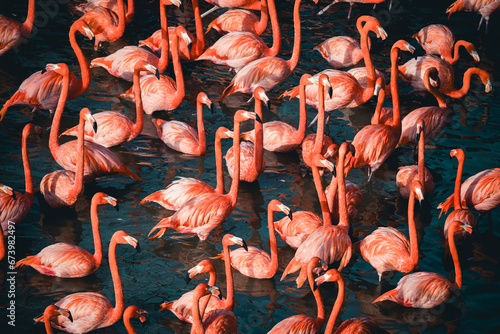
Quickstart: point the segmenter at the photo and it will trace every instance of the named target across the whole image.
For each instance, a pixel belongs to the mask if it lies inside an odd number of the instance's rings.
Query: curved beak
[[[242,247],[246,250],[244,251],[248,251],[248,247],[245,241],[243,239],[242,241]]]
[[[185,278],[186,284],[189,284],[191,280],[190,274],[191,273],[187,272]]]
[[[263,122],[259,115],[256,114],[255,117],[256,115],[256,119],[259,123],[263,124]]]
[[[138,241],[136,246],[137,247],[135,247],[137,252],[140,253],[141,251],[140,243]]]

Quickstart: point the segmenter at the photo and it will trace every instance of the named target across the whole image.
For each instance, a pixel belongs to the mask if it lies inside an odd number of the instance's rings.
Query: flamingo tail
[[[286,91],[278,97],[281,98],[287,96],[291,99],[299,95],[299,86],[298,86],[296,87],[295,87],[290,90]]]
[[[35,265],[41,265],[40,259],[35,257],[36,256],[29,256],[25,258],[20,260],[15,264],[15,269],[24,265],[28,266]]]
[[[91,68],[98,67],[102,67],[108,70],[111,70],[113,60],[106,60],[106,57],[99,57],[92,60],[90,66]]]
[[[454,197],[454,195],[451,195],[442,203],[439,204],[437,208],[442,210],[441,211],[439,215],[439,218],[441,218],[441,216],[444,212],[445,214],[447,213],[449,209],[453,207]]]
[[[453,3],[447,8],[446,13],[449,13],[449,17],[448,18],[450,17],[452,13],[459,11],[462,11],[464,6],[464,0],[458,0]]]
[[[293,273],[302,268],[301,267],[300,263],[295,259],[297,258],[293,258],[289,263],[285,269],[280,280],[283,280],[289,273]]]
[[[387,292],[380,296],[371,303],[376,303],[382,301],[388,300],[390,301],[397,302],[397,297],[398,293],[397,290],[394,289]]]
[[[176,210],[172,204],[165,201],[163,191],[165,190],[159,190],[149,195],[142,200],[141,200],[140,204],[142,205],[150,202],[154,202],[159,204],[164,207],[170,210]]]
[[[225,99],[224,98],[237,91],[237,89],[234,85],[234,82],[231,82],[228,87],[224,90],[221,96],[218,101],[221,102]]]
[[[168,228],[173,228],[173,226],[170,222],[170,217],[169,217],[161,220],[157,225],[152,228],[148,235],[149,239],[157,238],[161,238]],[[149,236],[157,229],[159,229],[159,231],[155,234],[153,236]]]
[[[306,267],[301,267],[299,275],[296,280],[297,286],[299,288],[303,287],[302,286],[305,282],[307,278],[307,271]]]
[[[222,253],[218,254],[217,256],[209,258],[212,259],[223,259],[224,254]]]

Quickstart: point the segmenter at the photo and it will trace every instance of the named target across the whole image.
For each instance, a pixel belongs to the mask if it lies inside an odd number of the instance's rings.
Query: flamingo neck
[[[313,272],[312,270],[314,266],[309,266],[308,271],[308,279],[311,290],[313,293],[317,306],[317,317],[315,320],[316,325],[321,328],[324,322],[325,318],[325,312],[324,305],[322,299],[321,294],[318,288],[314,289],[314,279]]]
[[[29,200],[32,204],[34,197],[34,189],[33,185],[32,174],[29,158],[27,144],[27,138],[29,135],[29,131],[23,131],[22,146],[22,157],[25,179],[25,192],[24,196],[26,196]]]
[[[176,85],[176,89],[175,98],[179,100],[183,99],[185,95],[185,90],[183,74],[179,56],[179,49],[178,51],[179,43],[179,38],[177,32],[174,35],[172,46],[172,59],[174,70]]]
[[[43,319],[46,331],[47,334],[53,334],[53,330],[51,325],[51,321],[50,320],[52,316],[55,316],[52,313],[48,312],[44,312],[44,314]],[[3,240],[3,237],[2,238]]]
[[[234,295],[234,286],[232,273],[231,264],[229,245],[228,246],[226,242],[223,246],[224,256],[225,269],[226,279],[227,297],[223,304],[224,304],[223,309],[229,311],[233,310],[235,300]]]
[[[281,48],[281,32],[278,20],[276,8],[274,0],[268,0],[268,3],[266,3],[266,0],[261,0],[261,9],[263,13],[265,7],[266,7],[266,13],[268,4],[269,6],[269,10],[271,22],[273,42],[272,46],[269,50],[269,54],[274,56],[278,54]],[[267,15],[265,15],[266,19],[265,25],[267,24]],[[261,18],[262,22],[262,18],[262,13]],[[295,52],[295,45],[294,50]],[[298,56],[297,59],[298,61]]]
[[[461,202],[460,195],[462,179],[462,175],[464,166],[464,157],[460,156],[458,160],[459,163],[458,166],[455,184],[454,195],[454,210],[460,210],[461,208]]]
[[[328,204],[326,196],[324,191],[320,174],[318,168],[314,162],[313,162],[311,167],[313,176],[314,183],[316,188],[322,212],[323,222],[323,226],[328,226],[332,225],[331,215]]]
[[[93,256],[95,263],[95,268],[99,268],[102,262],[103,256],[103,252],[102,241],[100,231],[99,221],[97,209],[98,205],[97,200],[93,199],[91,203],[91,221],[92,229],[94,244],[94,252]]]
[[[423,129],[420,134],[420,136],[418,144],[418,179],[422,186],[422,191],[425,195],[425,134],[424,136],[425,132]]]
[[[293,71],[298,63],[299,58],[300,54],[301,40],[301,31],[300,12],[300,8],[301,0],[295,0],[294,11],[294,41],[293,50],[291,58],[287,61],[290,71]]]
[[[260,20],[256,23],[255,28],[256,33],[260,35],[263,31],[264,32],[267,27],[269,17],[268,8],[268,1],[266,0],[261,0],[261,13]],[[274,12],[275,16],[276,14],[276,9]],[[274,2],[273,0],[269,0],[269,1],[273,1]]]
[[[22,25],[22,30],[23,30],[25,34],[24,38],[31,34],[34,25],[35,15],[35,0],[29,0],[28,10],[27,17],[25,21]]]
[[[223,162],[222,147],[221,138],[220,136],[217,132],[216,135],[214,146],[215,153],[216,169],[216,185],[215,192],[221,194],[224,192],[224,188],[223,167]]]
[[[72,191],[75,201],[81,193],[83,189],[84,162],[84,142],[85,120],[83,117],[80,117],[78,128],[77,147],[77,159],[75,173],[75,178],[73,186]]]
[[[333,175],[329,186],[329,191],[327,195],[326,194],[327,198],[328,207],[330,210],[330,215],[335,215],[333,211],[336,207],[335,208],[334,201],[336,196],[338,192],[338,179],[334,176]],[[338,210],[338,204],[337,206],[337,210]]]
[[[398,81],[398,63],[397,65],[400,50],[395,46],[391,51],[391,80],[390,84],[391,86],[391,93],[393,105],[393,114],[392,127],[396,129],[400,134],[401,130],[400,105],[399,99],[398,86],[397,79]]]
[[[269,268],[269,272],[272,273],[272,277],[276,273],[279,267],[278,258],[278,253],[277,240],[274,228],[273,215],[274,211],[272,207],[268,207],[268,225],[269,239],[270,245],[271,263]]]
[[[234,161],[234,171],[232,180],[231,187],[228,194],[231,199],[231,203],[233,208],[236,206],[238,190],[239,189],[240,169],[240,126],[240,122],[236,121],[234,125],[233,139]]]
[[[192,325],[191,334],[203,334],[204,330],[202,321],[202,317],[204,313],[204,308],[202,312],[200,312],[199,302],[201,297],[201,294],[199,289],[195,289],[193,296],[192,312]]]
[[[125,30],[125,24],[126,26],[125,17],[125,6],[123,0],[117,0],[118,12],[118,26],[112,28],[109,34],[108,33],[109,39],[109,40],[113,41],[121,37],[123,34]]]
[[[254,152],[254,157],[255,169],[259,175],[263,170],[264,165],[263,150],[263,124],[256,119],[254,122],[255,133]],[[255,113],[259,116],[261,120],[263,119],[262,106],[262,102],[259,98],[255,98]]]
[[[338,226],[344,226],[349,227],[349,219],[347,210],[346,197],[345,181],[344,170],[344,164],[346,152],[347,150],[343,149],[339,151],[339,156],[337,166],[337,177],[338,191],[339,213],[339,221]]]
[[[166,10],[166,5],[160,4],[160,12],[161,34],[161,40],[160,44],[161,48],[161,55],[158,64],[158,71],[161,73],[165,72],[168,65],[169,59],[169,41],[168,26]]]
[[[410,194],[408,206],[408,226],[409,230],[410,248],[410,264],[411,268],[409,271],[413,270],[413,268],[417,265],[418,261],[419,254],[417,235],[414,217],[415,193],[414,189],[412,189]]]
[[[140,74],[141,68],[136,68],[138,69],[134,69],[133,84],[134,96],[136,104],[136,120],[132,127],[130,137],[132,139],[138,136],[142,132],[144,124],[144,113],[142,97],[140,78]]]
[[[369,33],[368,27],[365,26],[360,32],[361,38],[361,48],[365,64],[367,76],[367,84],[366,88],[362,92],[362,100],[365,102],[369,100],[373,96],[375,85],[376,76],[375,75],[375,68],[372,61],[369,49],[368,40],[368,31]]]
[[[301,84],[299,90],[300,97],[299,100],[300,109],[299,112],[299,124],[298,129],[295,135],[298,140],[296,140],[300,143],[302,142],[305,136],[307,127],[307,109],[305,91],[305,84]]]
[[[116,240],[112,239],[110,243],[108,254],[109,258],[109,264],[111,272],[114,287],[115,297],[115,306],[112,310],[111,317],[111,323],[114,323],[120,320],[123,314],[125,308],[124,297],[122,282],[120,276],[116,258],[116,252],[117,244]]]
[[[123,315],[123,319],[124,325],[126,329],[128,334],[137,334],[137,332],[134,328],[131,323],[131,316],[126,310],[125,313]]]
[[[447,105],[442,93],[437,88],[430,84],[429,78],[429,74],[427,71],[424,75],[424,85],[425,87],[436,99],[440,108],[445,109],[447,109]]]
[[[192,0],[193,9],[195,22],[196,32],[196,41],[191,51],[190,56],[191,59],[195,59],[199,57],[203,52],[205,47],[205,43],[203,26],[202,19],[200,13],[199,4],[198,0]]]
[[[339,312],[343,303],[345,286],[344,282],[342,278],[341,277],[338,281],[338,294],[335,302],[329,317],[325,330],[324,334],[332,334]]]
[[[135,12],[135,5],[134,0],[128,0],[127,3],[127,11],[125,16],[126,22],[130,22],[133,20]]]
[[[314,147],[313,148],[313,154],[319,153],[320,155],[322,152],[324,138],[325,118],[325,105],[324,90],[324,86],[320,80],[318,87],[318,111],[317,130]]]
[[[455,285],[459,288],[457,289],[461,289],[462,285],[462,273],[457,250],[454,237],[457,230],[456,228],[449,228],[448,231],[448,237],[450,253],[451,253],[454,264],[455,274]]]
[[[378,93],[377,102],[376,108],[373,117],[372,115],[371,123],[372,125],[379,124],[380,124],[380,121],[381,113],[385,99],[385,89],[383,86]]]
[[[68,95],[69,85],[70,78],[69,71],[66,71],[63,76],[62,83],[62,88],[61,92],[56,109],[54,113],[49,139],[49,146],[51,153],[54,157],[54,158],[58,155],[58,151],[60,147],[59,141],[58,139],[61,119],[62,115]]]
[[[460,57],[459,50],[460,47],[463,46],[465,47],[467,42],[463,40],[460,40],[456,42],[453,48],[453,58],[449,57],[444,57],[446,61],[453,65],[458,61]]]
[[[199,148],[198,146],[199,152],[205,152],[206,150],[206,137],[204,124],[203,115],[203,104],[199,101],[197,101],[197,126],[198,136]]]
[[[459,89],[447,92],[445,94],[453,98],[461,98],[469,92],[471,82],[471,78],[473,74],[478,74],[479,76],[479,69],[477,68],[469,68],[464,74],[462,87]]]
[[[78,97],[84,93],[88,88],[90,84],[91,78],[90,68],[86,58],[76,40],[76,31],[77,31],[76,27],[72,26],[70,30],[69,35],[70,44],[78,60],[81,72],[81,81],[75,80],[74,84],[75,86],[75,90],[72,90],[70,98],[71,99]]]

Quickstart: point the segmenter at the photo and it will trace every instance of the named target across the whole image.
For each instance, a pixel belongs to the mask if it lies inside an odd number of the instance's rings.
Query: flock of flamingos
[[[239,182],[255,182],[265,170],[264,150],[282,153],[300,150],[304,164],[311,170],[322,214],[306,211],[294,211],[276,199],[267,204],[270,252],[246,244],[241,238],[226,233],[222,240],[227,288],[227,295],[224,299],[215,285],[215,268],[208,258],[188,271],[189,279],[201,273],[210,273],[208,284],[201,284],[175,301],[162,304],[160,308],[171,310],[180,320],[192,323],[191,333],[238,333],[238,322],[233,310],[235,304],[232,269],[255,279],[273,279],[279,270],[276,232],[296,253],[283,272],[281,278],[298,271],[297,286],[308,283],[317,303],[317,318],[298,314],[278,322],[268,333],[320,333],[326,321],[326,333],[365,333],[387,333],[374,320],[364,317],[349,319],[336,328],[337,318],[344,300],[343,268],[349,265],[352,254],[357,252],[377,271],[379,282],[385,273],[396,271],[405,273],[395,288],[379,296],[372,303],[388,301],[415,308],[432,308],[448,301],[463,284],[457,245],[467,242],[477,225],[473,210],[483,216],[500,204],[500,168],[484,170],[462,182],[465,154],[462,149],[452,149],[450,154],[458,163],[454,192],[440,204],[441,214],[447,214],[444,232],[455,268],[453,281],[434,272],[412,272],[420,261],[413,207],[434,191],[433,176],[425,166],[424,147],[446,127],[449,112],[444,96],[459,99],[468,93],[473,75],[479,77],[487,94],[492,88],[489,72],[473,67],[464,72],[462,88],[455,88],[453,64],[459,61],[459,50],[462,46],[477,63],[480,59],[474,45],[462,40],[456,41],[450,29],[443,25],[428,25],[413,36],[428,54],[398,64],[401,52],[413,53],[415,48],[402,39],[393,44],[390,54],[391,66],[389,85],[383,74],[375,68],[370,53],[371,45],[388,36],[376,17],[360,16],[355,23],[361,40],[345,36],[334,36],[314,48],[331,66],[315,75],[303,74],[298,85],[282,94],[300,100],[298,129],[283,121],[263,122],[263,110],[270,107],[267,93],[288,79],[300,60],[301,37],[300,0],[296,0],[293,8],[294,34],[293,52],[289,60],[278,57],[282,39],[274,0],[210,0],[215,6],[246,8],[229,10],[207,25],[222,35],[216,43],[206,47],[198,0],[192,0],[196,33],[192,34],[182,26],[167,26],[167,11],[170,6],[184,7],[182,0],[158,0],[161,29],[135,46],[127,46],[105,57],[92,59],[89,65],[77,41],[78,34],[94,42],[94,48],[119,39],[134,16],[134,0],[90,0],[77,8],[85,13],[70,26],[69,39],[80,66],[80,81],[65,63],[51,64],[27,78],[0,111],[2,119],[13,106],[21,104],[54,112],[49,141],[50,152],[62,169],[45,175],[40,182],[40,191],[47,205],[53,208],[74,206],[86,183],[107,174],[120,173],[140,182],[141,178],[108,148],[133,140],[143,131],[144,115],[163,110],[176,110],[186,95],[181,62],[204,60],[229,67],[236,73],[218,101],[236,92],[250,94],[254,111],[238,110],[234,115],[233,130],[221,126],[216,132],[214,148],[217,170],[216,187],[194,178],[179,178],[143,199],[141,204],[153,202],[175,213],[157,223],[148,234],[150,238],[168,237],[168,229],[193,234],[204,240],[230,216],[237,203]],[[418,165],[400,167],[396,180],[401,197],[408,200],[409,238],[393,227],[380,227],[358,242],[351,242],[350,224],[364,198],[359,186],[344,178],[352,168],[368,167],[368,182],[396,147],[414,145],[418,151]],[[44,322],[48,334],[53,327],[69,333],[85,333],[114,324],[122,319],[129,333],[136,333],[130,320],[137,317],[143,323],[149,314],[135,305],[127,307],[115,253],[120,243],[140,250],[138,241],[123,231],[116,231],[110,239],[108,257],[115,293],[115,305],[99,293],[74,293],[47,307],[36,322]],[[99,269],[104,256],[96,207],[106,204],[118,207],[115,198],[98,191],[91,200],[91,218],[95,249],[94,254],[73,244],[57,243],[46,247],[36,254],[17,261],[15,267],[30,266],[42,274],[66,278],[87,276]],[[61,133],[60,124],[67,99],[77,99],[89,88],[93,67],[101,67],[117,78],[133,82],[133,87],[121,95],[136,102],[136,122],[119,112],[107,111],[92,114],[86,107],[80,111],[79,124]],[[207,146],[202,109],[213,109],[214,103],[202,91],[197,98],[196,129],[181,121],[152,118],[159,137],[170,149],[196,156],[205,154]],[[26,124],[22,136],[22,150],[26,187],[24,194],[0,184],[0,222],[5,236],[26,216],[35,198],[26,139],[42,130],[38,125]],[[350,143],[335,144],[325,131],[331,111],[363,105],[375,95],[377,106],[370,124],[361,129]],[[0,56],[14,48],[32,32],[36,0],[29,0],[28,16],[24,24],[0,15]],[[418,91],[428,91],[437,99],[437,105],[419,107],[402,118],[399,105],[398,76]],[[458,0],[448,8],[449,14],[461,10],[479,12],[487,27],[490,14],[500,7],[499,0]],[[325,282],[338,282],[338,291],[333,309],[327,317],[318,285]],[[270,48],[260,36],[267,28],[269,20],[272,28],[273,43]],[[232,181],[229,191],[224,193],[223,158]],[[307,125],[306,104],[318,109],[314,121]],[[233,145],[223,157],[221,139],[232,139]],[[254,123],[253,131],[241,132],[242,123],[249,120]],[[322,181],[328,172],[334,174],[325,190]],[[170,62],[173,66],[174,78],[163,74]],[[342,0],[347,2],[380,3],[384,0]],[[382,107],[387,95],[392,99],[392,108]],[[78,137],[60,144],[61,135]],[[0,237],[2,259],[6,253],[4,239]],[[343,71],[363,60],[365,66]],[[316,132],[306,136],[307,129],[316,126]],[[261,11],[259,17],[246,9]],[[275,221],[274,214],[285,214]]]

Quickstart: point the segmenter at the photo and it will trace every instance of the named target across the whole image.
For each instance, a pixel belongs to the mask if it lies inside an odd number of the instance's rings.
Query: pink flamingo
[[[228,10],[210,23],[207,28],[207,34],[212,28],[221,34],[224,34],[232,32],[250,32],[260,36],[266,29],[268,22],[268,7],[267,0],[261,0],[261,4],[260,13],[261,11],[260,19],[253,13],[247,10],[240,9]]]
[[[31,34],[33,28],[35,17],[35,0],[29,0],[27,16],[25,22],[21,23],[0,14],[0,56],[1,56],[10,50],[16,47]]]
[[[31,168],[28,154],[27,141],[28,136],[35,134],[41,134],[42,128],[28,123],[23,129],[22,138],[22,157],[25,179],[25,194],[16,191],[14,192],[11,188],[1,184],[0,199],[0,224],[6,236],[9,230],[9,221],[15,224],[19,223],[28,213],[32,205],[34,198],[34,192]]]
[[[171,311],[175,316],[181,320],[189,323],[193,323],[192,308],[194,289],[182,295],[179,299],[172,302],[165,302],[160,305],[160,311],[167,309]],[[194,267],[188,270],[188,275],[186,280],[190,280],[198,274],[208,272],[209,274],[208,286],[214,286],[216,282],[216,273],[213,264],[208,260],[203,260]],[[223,308],[223,300],[216,296],[212,296],[209,300],[205,311],[209,312],[213,310]],[[202,298],[204,304],[209,296]]]
[[[88,108],[83,108],[80,112],[80,117],[77,142],[77,153],[76,172],[65,170],[59,170],[46,174],[42,179],[40,183],[40,190],[47,204],[53,208],[57,208],[74,205],[79,197],[82,193],[84,188],[83,184],[84,164],[84,129],[86,121],[92,123],[95,127],[96,122]]]
[[[117,0],[117,14],[112,10],[105,7],[98,7],[84,14],[80,19],[81,20],[86,22],[95,35],[94,49],[97,50],[103,41],[112,42],[122,37],[125,30],[126,21],[125,18],[125,6],[123,0]]]
[[[404,166],[399,168],[399,170],[396,176],[396,184],[402,197],[406,199],[410,197],[411,189],[412,180],[419,180],[419,181],[423,188],[423,194],[428,195],[432,193],[434,189],[434,184],[432,175],[429,170],[425,166],[425,124],[423,119],[420,119],[417,123],[417,133],[416,135],[418,139],[418,165]]]
[[[51,318],[58,316],[66,317],[68,319],[72,322],[72,316],[70,311],[66,309],[58,307],[59,306],[54,305],[50,305],[45,308],[43,315],[37,318],[35,322],[36,323],[40,322],[42,319],[45,324],[46,333],[48,334],[52,334],[53,332],[52,328],[50,324]]]
[[[424,199],[422,183],[415,179],[411,184],[410,198],[408,204],[408,225],[410,240],[404,235],[396,229],[392,227],[379,227],[369,235],[355,245],[359,250],[364,259],[372,265],[376,269],[379,276],[379,283],[384,272],[389,271],[398,271],[404,273],[408,273],[412,271],[418,263],[418,244],[417,235],[414,218],[414,205],[416,198],[420,202]]]
[[[184,79],[181,64],[179,58],[179,53],[178,49],[179,41],[179,36],[186,36],[184,27],[178,25],[172,38],[172,47],[173,57],[172,61],[174,69],[175,81],[171,78],[165,75],[160,75],[160,80],[156,79],[153,75],[148,75],[142,76],[140,80],[141,88],[141,94],[144,106],[144,112],[147,114],[151,114],[157,110],[174,110],[183,102],[185,95],[185,90]],[[132,88],[119,96],[129,98],[133,98]]]
[[[148,312],[138,308],[140,307],[133,305],[129,305],[125,310],[123,314],[123,321],[128,334],[137,334],[131,323],[131,319],[133,318],[137,318],[144,326],[144,324],[148,319]]]
[[[86,3],[75,6],[75,9],[84,13],[86,13],[95,9],[98,9],[98,7],[104,7],[114,12],[118,18],[119,14],[119,8],[117,0],[87,0]],[[125,23],[127,24],[131,23],[135,13],[135,7],[134,0],[127,0],[127,3],[124,4],[124,8],[126,12],[125,15]]]
[[[407,307],[420,308],[432,308],[439,305],[444,302],[448,301],[456,289],[460,290],[462,285],[462,273],[454,238],[454,233],[463,230],[470,234],[472,231],[471,227],[458,221],[454,221],[450,225],[447,233],[450,251],[453,259],[455,270],[455,283],[449,280],[440,274],[428,272],[418,272],[407,275],[401,278],[396,288],[385,293],[371,303],[375,303],[386,300],[392,301]]]
[[[340,69],[354,66],[363,58],[363,54],[359,42],[353,38],[348,36],[334,36],[317,45],[313,50],[318,51],[325,60],[335,69]]]
[[[455,38],[451,30],[447,26],[439,24],[432,24],[422,28],[418,33],[416,33],[411,37],[415,38],[427,54],[436,54],[442,57],[444,60],[453,65],[457,62],[460,56],[459,49],[462,45],[477,63],[480,59],[476,49],[473,44],[463,40],[460,40],[455,43]]]
[[[62,90],[52,123],[49,140],[49,147],[52,154],[57,163],[67,170],[76,171],[78,141],[74,140],[60,145],[58,137],[61,119],[67,98],[69,87],[69,68],[65,63],[59,64],[48,64],[46,69],[57,73],[63,76]],[[124,164],[108,149],[100,145],[88,141],[84,146],[84,182],[89,182],[96,177],[113,173],[120,173],[130,177],[137,181],[142,180]]]
[[[125,308],[123,289],[116,258],[116,249],[118,244],[128,244],[140,251],[138,241],[134,238],[128,235],[123,231],[118,231],[113,234],[110,242],[108,254],[109,258],[109,264],[114,287],[115,299],[115,308],[106,297],[100,294],[92,292],[84,292],[76,293],[66,296],[54,304],[59,307],[68,309],[74,317],[72,323],[66,318],[59,315],[55,321],[50,322],[52,327],[70,333],[86,333],[100,328],[109,327],[121,319]]]
[[[281,211],[287,215],[292,220],[292,216],[289,208],[277,200],[271,200],[268,206],[268,226],[270,247],[269,245],[270,254],[261,249],[251,246],[247,248],[240,248],[236,249],[231,252],[231,266],[244,275],[252,278],[265,279],[273,278],[278,270],[278,252],[276,235],[274,230],[273,217],[273,212]]]
[[[16,263],[15,267],[26,266],[30,266],[40,273],[45,275],[69,278],[84,277],[94,273],[101,265],[103,256],[102,247],[102,243],[99,226],[99,222],[97,210],[97,205],[109,204],[117,208],[117,203],[116,199],[101,192],[99,192],[92,197],[91,208],[91,221],[94,244],[94,254],[92,255],[86,250],[78,246],[65,243],[58,243],[48,246],[41,250],[38,254],[24,258]]]
[[[482,15],[477,29],[479,32],[483,20],[485,20],[485,31],[487,34],[489,19],[491,14],[500,8],[500,2],[496,0],[457,0],[447,8],[446,13],[449,13],[449,17],[453,13],[458,11],[477,12]]]
[[[329,264],[340,260],[339,271],[347,265],[351,257],[352,251],[350,238],[348,234],[349,228],[349,220],[347,212],[346,198],[344,176],[344,167],[345,157],[348,151],[351,148],[349,143],[343,143],[339,149],[339,155],[337,165],[339,196],[339,221],[338,225],[332,225],[331,217],[326,198],[323,190],[318,191],[318,197],[323,208],[323,225],[319,227],[312,233],[307,238],[299,247],[296,252],[294,257],[287,266],[284,271],[281,280],[287,275],[301,269],[300,273],[297,279],[297,286],[301,287],[307,277],[307,263],[312,257],[316,256]],[[315,172],[315,178],[319,179],[319,173]]]
[[[374,10],[376,6],[376,5],[386,0],[333,0],[332,2],[320,11],[319,11],[317,15],[321,15],[325,13],[330,7],[336,3],[345,2],[349,2],[350,6],[348,14],[347,19],[350,20],[352,9],[354,3],[367,3],[374,4]],[[390,11],[392,7],[392,0],[390,1],[389,10]]]
[[[261,1],[259,0],[209,0],[208,3],[212,4],[217,7],[229,7],[231,8],[236,7],[253,10],[260,10],[261,8]]]
[[[232,80],[230,84],[223,92],[219,100],[220,102],[226,97],[235,92],[250,93],[257,87],[260,86],[267,92],[280,84],[288,78],[295,68],[298,62],[300,53],[301,37],[300,8],[301,0],[295,0],[294,9],[294,33],[295,37],[291,59],[287,60],[277,57],[264,57],[253,61],[249,63],[238,72]]]
[[[50,71],[41,70],[33,74],[24,81],[14,95],[5,103],[0,111],[0,121],[2,120],[10,106],[20,104],[34,107],[33,112],[37,108],[47,109],[52,112],[57,107],[57,102],[62,90],[62,76]],[[78,97],[86,91],[90,83],[90,70],[86,59],[81,49],[76,41],[76,33],[77,31],[90,39],[94,39],[94,35],[85,21],[77,20],[72,25],[69,32],[69,38],[71,46],[77,57],[81,72],[81,81],[78,81],[75,75],[71,73],[70,84],[69,99],[73,99]]]
[[[199,303],[201,298],[210,298],[221,294],[219,288],[202,283],[194,289],[192,299],[191,301],[193,306],[193,324],[190,333],[193,334],[216,333],[223,334],[221,333],[237,334],[237,321],[232,312],[222,311],[217,315],[222,316],[214,323],[202,320],[205,310],[204,306],[200,307]]]
[[[249,142],[243,142],[239,144],[240,158],[240,181],[251,182],[256,181],[265,169],[265,163],[263,155],[263,127],[262,120],[263,116],[262,111],[262,103],[265,103],[268,107],[269,99],[262,87],[257,87],[253,93],[255,101],[255,109],[256,117],[254,123],[255,139],[255,143]],[[226,152],[225,159],[229,175],[233,178],[235,177],[236,161],[235,156],[236,152],[235,145]]]
[[[326,334],[332,334],[337,318],[344,300],[345,288],[345,283],[339,271],[335,269],[330,269],[324,275],[317,277],[315,281],[318,286],[326,282],[338,282],[338,293],[324,332]],[[375,321],[365,317],[358,317],[346,320],[339,326],[335,332],[335,334],[350,334],[357,333],[387,334],[388,332],[379,327]]]
[[[248,64],[258,59],[266,57],[275,57],[279,52],[281,48],[281,33],[276,11],[274,0],[267,0],[269,7],[269,13],[271,20],[273,43],[270,49],[263,40],[257,35],[252,32],[240,31],[229,33],[223,36],[214,44],[208,48],[199,56],[197,60],[210,60],[216,64],[229,66],[238,72]]]
[[[317,307],[317,317],[315,318],[302,314],[289,317],[276,324],[267,334],[313,334],[320,333],[320,331],[323,326],[325,319],[325,310],[322,298],[319,290],[315,288],[313,273],[313,269],[322,262],[320,258],[316,257],[312,257],[308,263],[307,268],[307,273],[311,290],[313,292]]]
[[[234,126],[233,145],[235,148],[235,165],[237,166],[230,190],[227,194],[213,193],[206,193],[193,198],[188,201],[173,215],[160,221],[149,233],[149,235],[158,228],[160,230],[150,238],[161,238],[168,228],[175,229],[182,233],[189,233],[196,234],[201,240],[205,240],[213,229],[224,221],[232,212],[236,204],[239,185],[240,163],[239,145],[240,127],[241,122],[248,119],[255,119],[257,114],[239,110],[234,117]]]
[[[450,157],[456,157],[458,161],[458,166],[455,184],[454,195],[454,211],[450,213],[446,219],[444,227],[444,236],[448,238],[448,230],[450,225],[455,221],[459,221],[470,226],[471,230],[474,230],[476,227],[476,222],[473,214],[468,210],[462,208],[461,204],[460,193],[462,177],[465,159],[465,152],[461,149],[454,149],[450,151]],[[460,240],[470,235],[462,231],[459,236],[459,240]]]
[[[182,207],[187,202],[191,199],[206,193],[217,193],[222,194],[224,190],[223,187],[224,186],[223,169],[222,165],[223,163],[221,139],[233,138],[233,132],[224,127],[219,127],[216,133],[214,147],[215,145],[216,175],[216,187],[214,188],[203,181],[193,178],[181,177],[175,180],[165,189],[159,190],[144,198],[140,204],[144,204],[150,202],[155,202],[167,209],[176,211]]]
[[[182,153],[198,156],[205,154],[206,150],[206,146],[205,129],[203,119],[203,103],[212,111],[213,107],[212,103],[204,92],[200,92],[197,97],[197,131],[188,124],[184,122],[174,120],[172,121],[165,121],[161,119],[153,119],[153,123],[157,129],[158,135],[165,144],[172,149]]]

